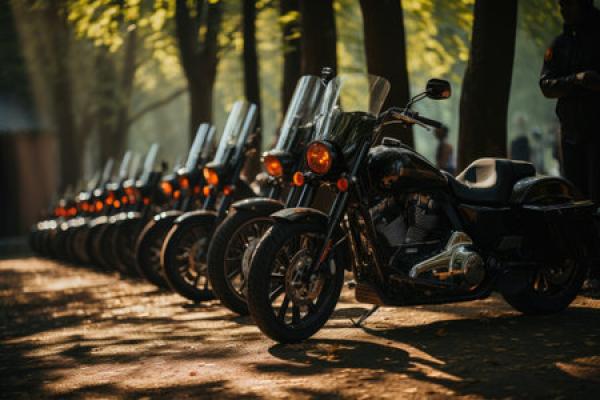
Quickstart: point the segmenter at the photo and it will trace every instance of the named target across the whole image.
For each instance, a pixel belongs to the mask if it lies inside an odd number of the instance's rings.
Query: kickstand
[[[365,320],[369,318],[372,315],[378,310],[380,306],[378,305],[373,305],[373,307],[362,314],[359,319],[355,321],[351,317],[350,319],[354,326],[358,328],[360,328]]]

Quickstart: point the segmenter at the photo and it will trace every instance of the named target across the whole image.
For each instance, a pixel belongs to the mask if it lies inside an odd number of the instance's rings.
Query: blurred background
[[[97,171],[108,157],[120,158],[126,149],[143,154],[154,141],[161,144],[161,158],[171,164],[186,153],[192,133],[200,122],[211,121],[221,130],[232,101],[245,97],[260,104],[263,150],[273,145],[282,116],[298,76],[307,73],[318,74],[321,66],[330,65],[339,73],[368,71],[386,76],[402,93],[393,90],[388,105],[403,106],[409,95],[422,91],[429,77],[448,79],[453,85],[453,98],[444,102],[425,101],[416,106],[419,111],[448,125],[447,140],[419,129],[397,134],[410,142],[413,133],[416,148],[435,163],[441,142],[447,143],[451,158],[463,166],[473,155],[459,155],[461,91],[469,59],[479,52],[493,52],[510,67],[508,78],[498,78],[508,83],[508,102],[491,87],[487,94],[490,101],[506,102],[506,112],[498,111],[499,122],[489,119],[490,129],[499,125],[498,133],[488,133],[497,143],[476,148],[485,155],[506,156],[525,142],[531,151],[527,155],[543,173],[559,174],[555,145],[558,126],[554,113],[554,102],[543,98],[537,85],[545,50],[562,28],[556,0],[507,0],[518,12],[498,13],[486,27],[509,26],[508,34],[498,31],[487,36],[485,50],[472,46],[472,35],[486,35],[475,24],[474,0],[125,0],[0,0],[0,238],[23,234],[55,197]],[[478,129],[475,135],[487,137],[487,129]],[[497,66],[486,67],[493,78]]]

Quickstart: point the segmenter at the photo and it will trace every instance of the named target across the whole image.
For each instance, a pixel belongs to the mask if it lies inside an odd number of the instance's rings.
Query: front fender
[[[217,219],[217,214],[215,211],[203,210],[199,210],[195,211],[186,212],[175,219],[174,223],[175,225],[192,224],[201,224],[209,222],[215,223]]]
[[[109,217],[107,216],[99,216],[89,221],[89,226],[90,228],[94,228],[101,225],[107,224],[109,221]]]
[[[323,212],[319,210],[311,208],[304,208],[299,207],[295,208],[289,208],[283,209],[271,215],[276,221],[299,223],[315,223],[327,226],[328,222],[328,216]]]
[[[236,210],[243,210],[268,214],[272,214],[281,210],[284,208],[284,204],[281,201],[265,197],[258,197],[254,198],[250,198],[243,200],[235,202],[231,207]]]
[[[159,221],[166,220],[173,221],[177,218],[183,214],[183,212],[179,210],[168,210],[155,215],[153,218],[154,221],[158,223]]]
[[[271,217],[275,219],[276,222],[283,223],[298,223],[317,224],[326,227],[329,225],[329,216],[323,212],[319,210],[311,208],[287,208],[272,214]],[[348,240],[344,240],[339,246],[339,251],[336,251],[336,255],[343,264],[346,270],[350,271],[352,263],[351,255],[352,253],[350,245]],[[339,225],[334,232],[334,243],[341,239],[346,235]]]

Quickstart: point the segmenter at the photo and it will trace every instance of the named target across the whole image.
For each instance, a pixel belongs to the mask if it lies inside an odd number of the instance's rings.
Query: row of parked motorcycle
[[[32,229],[31,246],[38,254],[76,264],[93,265],[128,276],[141,277],[160,288],[172,290],[197,303],[217,298],[228,309],[241,315],[251,314],[259,329],[278,342],[299,342],[316,333],[327,321],[337,305],[346,272],[351,275],[357,301],[374,305],[356,324],[362,323],[377,307],[451,303],[481,299],[498,290],[513,307],[526,314],[544,314],[562,311],[573,301],[589,271],[597,268],[599,242],[595,217],[596,207],[563,178],[539,176],[530,163],[488,158],[475,161],[457,177],[436,169],[427,159],[397,139],[383,137],[388,125],[419,126],[427,130],[443,126],[440,122],[422,116],[411,107],[421,99],[444,100],[452,94],[447,81],[435,79],[404,108],[393,107],[381,112],[391,85],[379,76],[355,74],[334,77],[326,67],[321,76],[303,76],[299,81],[280,128],[276,146],[262,155],[263,172],[250,182],[243,172],[249,153],[256,150],[254,137],[257,107],[242,100],[234,103],[219,139],[213,125],[201,124],[183,166],[155,169],[158,145],[151,146],[142,165],[127,152],[116,175],[112,175],[112,161],[76,195],[65,195],[52,208],[52,212]]]

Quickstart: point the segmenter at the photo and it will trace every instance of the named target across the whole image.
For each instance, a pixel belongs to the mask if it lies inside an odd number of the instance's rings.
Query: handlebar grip
[[[439,122],[425,117],[420,116],[416,115],[418,116],[413,116],[413,118],[421,122],[426,125],[430,126],[437,129],[443,128],[444,126],[443,124]]]

